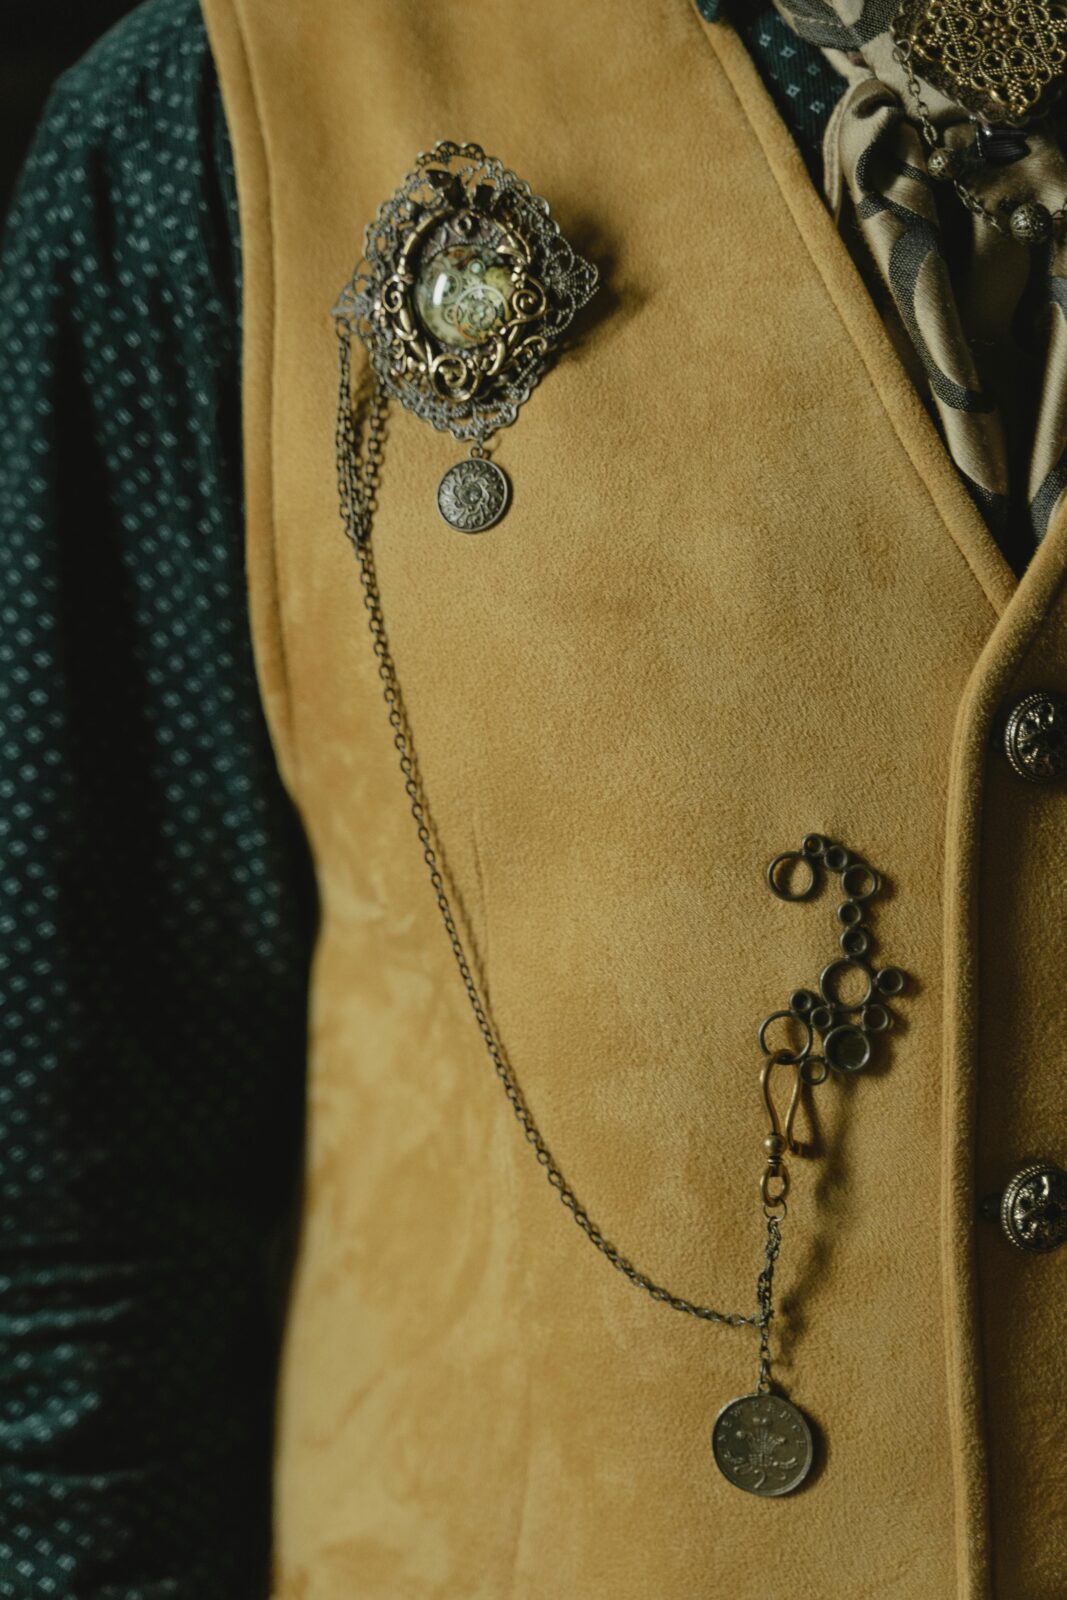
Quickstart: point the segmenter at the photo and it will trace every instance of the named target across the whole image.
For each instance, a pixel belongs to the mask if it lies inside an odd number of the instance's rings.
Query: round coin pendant
[[[802,1412],[790,1402],[775,1394],[757,1393],[743,1396],[728,1402],[719,1413],[712,1428],[711,1443],[716,1464],[730,1483],[743,1490],[764,1497],[784,1496],[799,1487],[810,1471],[814,1455],[811,1427]]]
[[[443,517],[454,529],[469,533],[478,533],[498,523],[507,508],[509,497],[509,481],[502,469],[484,457],[471,457],[458,462],[447,470],[440,482],[437,494],[438,509]]]

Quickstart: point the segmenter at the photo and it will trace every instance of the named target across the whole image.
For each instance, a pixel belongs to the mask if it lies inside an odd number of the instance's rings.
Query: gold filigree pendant
[[[1062,87],[1067,60],[1067,8],[1053,0],[905,0],[890,24],[893,40],[927,82],[985,121],[1022,125],[1045,112]]]

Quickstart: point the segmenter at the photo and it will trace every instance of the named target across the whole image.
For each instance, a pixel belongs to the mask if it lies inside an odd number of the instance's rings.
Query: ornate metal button
[[[1050,690],[1037,690],[1023,697],[1010,710],[1005,728],[1004,740],[1007,758],[1014,771],[1022,778],[1035,783],[1045,783],[1067,776],[1067,697]]]
[[[1054,1250],[1067,1240],[1067,1173],[1051,1162],[1037,1161],[1022,1168],[1009,1182],[1001,1200],[1000,1221],[1009,1241],[1018,1248],[1029,1252],[1044,1253]]]

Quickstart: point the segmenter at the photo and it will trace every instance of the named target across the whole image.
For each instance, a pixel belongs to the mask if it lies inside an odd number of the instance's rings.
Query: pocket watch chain
[[[799,850],[781,853],[766,868],[769,887],[781,900],[809,899],[826,867],[839,875],[846,898],[838,908],[841,952],[824,969],[817,989],[795,989],[785,1009],[771,1012],[758,1027],[758,1043],[764,1058],[759,1085],[771,1126],[763,1142],[766,1159],[759,1187],[766,1234],[754,1313],[727,1313],[693,1301],[658,1284],[617,1249],[583,1207],[555,1161],[524,1098],[490,1022],[459,935],[434,846],[399,682],[387,637],[370,536],[380,479],[389,399],[376,377],[366,408],[365,442],[361,461],[353,397],[349,336],[339,327],[339,388],[336,442],[340,512],[357,561],[377,667],[406,792],[442,920],[480,1032],[508,1100],[552,1187],[591,1243],[625,1277],[654,1300],[704,1321],[759,1329],[758,1374],[755,1389],[723,1406],[712,1428],[712,1450],[719,1470],[735,1486],[764,1497],[785,1495],[800,1486],[811,1470],[814,1454],[812,1430],[802,1411],[772,1390],[769,1330],[774,1312],[773,1286],[790,1179],[784,1157],[809,1153],[794,1137],[794,1121],[804,1092],[824,1082],[832,1067],[842,1077],[861,1071],[871,1059],[875,1036],[891,1026],[884,998],[901,993],[905,976],[896,968],[873,969],[867,959],[872,937],[863,923],[865,904],[880,888],[880,876],[851,852],[818,834],[806,835]],[[866,975],[866,992],[858,1004],[846,1003],[839,991],[842,969],[858,968]],[[805,1036],[800,1049],[771,1049],[767,1030],[780,1019]],[[773,1071],[782,1066],[793,1072],[787,1111],[780,1117],[771,1091]],[[800,862],[809,872],[808,884],[795,892],[782,875]],[[822,1037],[822,1055],[812,1054],[816,1032]]]
[[[605,1236],[578,1201],[576,1195],[552,1157],[516,1081],[487,1016],[458,933],[432,841],[397,675],[388,642],[370,542],[370,532],[382,461],[388,398],[376,382],[369,403],[363,465],[360,470],[356,426],[351,401],[350,344],[344,333],[340,333],[340,385],[337,439],[341,514],[356,555],[373,644],[406,791],[441,916],[480,1032],[509,1102],[550,1183],[592,1244],[626,1277],[655,1300],[702,1320],[734,1326],[760,1326],[762,1314],[725,1313],[671,1292],[637,1269]]]

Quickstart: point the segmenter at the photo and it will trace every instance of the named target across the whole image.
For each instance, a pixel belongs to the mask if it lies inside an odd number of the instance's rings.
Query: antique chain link
[[[773,1276],[781,1242],[780,1217],[768,1211],[768,1235],[765,1250],[765,1263],[758,1280],[757,1291],[759,1307],[758,1323],[760,1332],[759,1349],[759,1374],[756,1393],[768,1393],[771,1388],[770,1380],[769,1327],[773,1314]],[[785,1201],[780,1201],[780,1215],[785,1216]]]
[[[364,454],[361,470],[351,387],[351,354],[348,333],[339,328],[340,366],[337,436],[338,475],[341,517],[357,558],[375,654],[406,791],[441,916],[477,1023],[509,1103],[549,1182],[590,1242],[626,1278],[656,1301],[702,1320],[733,1326],[754,1326],[760,1329],[760,1393],[769,1387],[768,1327],[773,1313],[771,1299],[774,1265],[780,1246],[779,1218],[785,1215],[784,1201],[764,1210],[768,1225],[764,1267],[759,1275],[757,1293],[759,1308],[756,1314],[725,1313],[689,1300],[655,1283],[649,1276],[635,1267],[602,1233],[583,1207],[552,1157],[512,1073],[487,1016],[460,939],[431,838],[413,750],[407,730],[399,682],[389,648],[370,542],[370,534],[381,469],[388,397],[376,381],[369,403]]]

